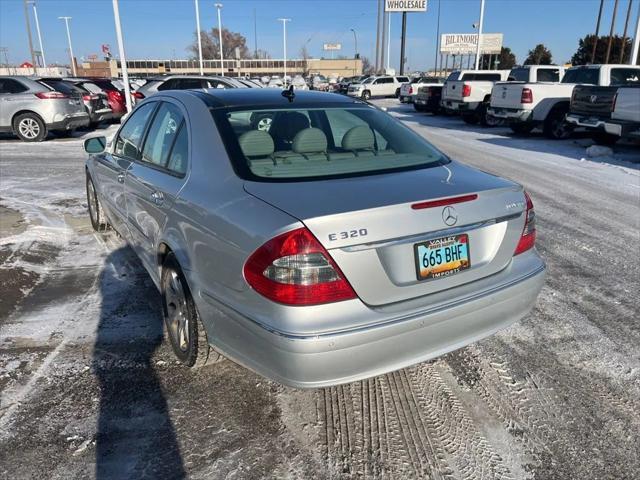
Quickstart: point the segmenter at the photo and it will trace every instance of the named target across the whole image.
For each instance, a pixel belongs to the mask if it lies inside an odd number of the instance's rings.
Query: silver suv
[[[248,88],[247,86],[235,79],[227,77],[213,76],[198,76],[176,75],[151,78],[132,95],[138,100],[141,100],[159,92],[159,91],[174,90],[201,89],[219,88],[223,89],[236,88]]]
[[[43,141],[47,136],[48,132],[68,132],[80,127],[88,126],[90,122],[89,115],[86,111],[80,96],[76,98],[55,90],[30,78],[22,76],[0,76],[0,132],[12,132],[24,141],[33,142]]]

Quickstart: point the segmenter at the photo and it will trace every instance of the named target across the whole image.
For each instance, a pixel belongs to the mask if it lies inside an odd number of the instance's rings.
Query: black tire
[[[420,105],[417,105],[415,102],[413,105],[415,111],[420,112],[424,112],[426,110],[424,106]]]
[[[398,88],[395,92],[394,96],[396,97],[394,98],[399,98],[400,96],[400,88]]]
[[[366,101],[370,99],[371,97],[371,92],[367,90],[364,90],[361,95],[361,98]]]
[[[500,125],[500,120],[492,116],[488,112],[488,104],[482,104],[478,110],[478,115],[480,124],[484,127],[494,127]]]
[[[533,130],[534,126],[529,124],[523,123],[514,123],[509,125],[514,134],[519,135],[527,135]]]
[[[86,186],[87,200],[90,219],[93,230],[97,232],[102,232],[108,229],[108,223],[91,177],[87,171],[86,178]]]
[[[543,133],[548,138],[556,140],[562,140],[570,137],[574,128],[565,121],[565,117],[568,112],[568,107],[556,107],[548,114],[543,126]]]
[[[13,123],[13,131],[22,141],[29,142],[42,142],[47,136],[48,132],[46,126],[40,117],[34,113],[24,113],[15,117]]]
[[[173,253],[171,251],[166,257],[162,266],[161,291],[164,323],[173,352],[181,363],[188,367],[199,368],[220,360],[221,356],[209,346],[206,332],[198,313],[185,277]]]
[[[593,132],[592,137],[596,144],[604,146],[612,146],[621,138],[615,135],[604,132]]]
[[[474,113],[470,114],[462,114],[462,118],[464,122],[468,124],[473,125],[477,124],[479,120],[478,116]]]

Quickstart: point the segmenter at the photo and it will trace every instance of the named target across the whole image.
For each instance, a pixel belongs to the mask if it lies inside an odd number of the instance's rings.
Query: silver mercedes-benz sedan
[[[488,336],[529,313],[543,284],[545,265],[534,247],[536,233],[533,203],[520,185],[453,161],[385,112],[359,100],[331,94],[264,89],[223,90],[162,92],[140,103],[108,144],[104,136],[87,140],[86,184],[91,223],[98,231],[110,226],[129,242],[161,292],[168,337],[178,359],[191,368],[213,362],[222,355],[269,378],[296,387],[321,387],[362,379],[428,360]]]

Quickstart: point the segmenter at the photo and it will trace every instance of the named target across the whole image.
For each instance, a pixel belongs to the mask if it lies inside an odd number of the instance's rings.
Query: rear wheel
[[[399,98],[400,96],[400,88],[398,88],[397,90],[396,88],[395,95],[394,93],[395,98]]]
[[[470,114],[462,114],[462,118],[464,122],[468,124],[473,125],[477,124],[479,120],[477,115],[474,113]]]
[[[86,187],[87,201],[91,224],[93,229],[98,232],[105,231],[108,227],[108,223],[105,216],[93,182],[88,172],[86,175]]]
[[[26,142],[41,142],[47,137],[47,130],[45,124],[39,116],[33,113],[25,113],[17,116],[14,120],[13,125],[13,129],[16,135],[22,140]]]
[[[370,91],[366,90],[364,90],[361,95],[361,98],[365,100],[369,100],[371,98],[371,94]]]
[[[422,112],[426,111],[425,110],[425,107],[421,105],[418,105],[414,102],[413,106],[415,111]]]
[[[513,123],[515,124],[510,124],[509,126],[513,132],[517,135],[527,135],[533,130],[534,126],[529,124],[523,123]]]
[[[180,362],[189,367],[197,368],[219,361],[221,356],[210,347],[208,343],[206,332],[199,316],[185,277],[173,253],[169,253],[163,264],[161,282],[161,290],[163,306],[163,316],[169,339],[174,353]]]
[[[565,121],[565,117],[568,112],[568,107],[560,107],[551,111],[548,115],[544,123],[543,130],[544,134],[549,138],[557,140],[566,139],[570,137],[573,131],[573,127]]]
[[[613,146],[619,139],[619,137],[615,135],[604,132],[597,132],[592,135],[592,139],[599,145],[608,146]]]
[[[480,124],[485,127],[494,127],[500,124],[500,120],[492,115],[489,114],[488,109],[488,104],[484,104],[479,107],[478,115]]]

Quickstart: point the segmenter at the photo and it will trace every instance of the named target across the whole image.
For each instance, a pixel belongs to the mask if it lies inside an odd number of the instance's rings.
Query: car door
[[[23,92],[27,92],[30,89],[15,79],[7,78],[0,78],[0,128],[7,129],[12,127],[11,123],[14,114],[24,108],[26,103],[26,98]],[[32,102],[36,98],[32,96]]]
[[[125,180],[128,169],[133,161],[137,159],[140,155],[143,138],[151,115],[157,106],[157,102],[150,102],[142,105],[133,112],[118,132],[111,147],[102,154],[95,156],[94,171],[94,181],[103,201],[103,205],[108,211],[110,219],[115,229],[122,235],[129,239],[129,233],[127,223],[127,209],[125,195]]]
[[[157,245],[168,214],[181,188],[185,184],[189,151],[188,129],[184,111],[178,104],[163,100],[155,113],[147,132],[140,158],[132,163],[127,173],[125,186],[129,227],[131,231],[132,245],[152,276],[157,277]]]

